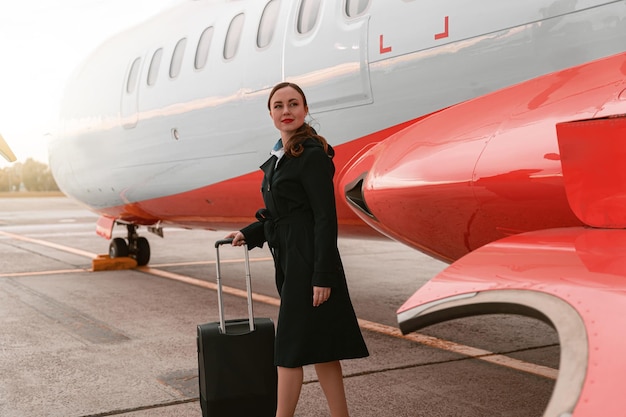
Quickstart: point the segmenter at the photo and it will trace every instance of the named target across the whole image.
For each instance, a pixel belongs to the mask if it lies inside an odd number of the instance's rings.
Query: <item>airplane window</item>
[[[372,0],[346,0],[346,13],[348,17],[356,17],[362,14],[367,8]]]
[[[234,57],[237,51],[242,32],[243,30],[244,16],[243,12],[234,17],[230,24],[227,34],[224,47],[223,55],[225,59],[230,59]]]
[[[214,27],[208,27],[202,33],[198,43],[195,60],[195,68],[200,69],[204,68],[208,59],[209,50],[214,30]]]
[[[161,60],[163,53],[163,49],[159,48],[154,53],[151,61],[148,74],[147,83],[150,86],[154,85],[156,81],[158,74]]]
[[[274,33],[278,16],[280,1],[276,0],[271,0],[266,6],[260,21],[258,34],[257,37],[257,47],[262,48],[270,44]]]
[[[182,62],[184,54],[186,43],[186,38],[182,38],[177,43],[173,53],[172,58],[170,65],[170,70],[169,72],[170,78],[176,78],[179,74],[182,66]]]
[[[298,16],[297,29],[300,34],[305,34],[312,30],[317,22],[320,8],[321,0],[302,0]]]
[[[128,94],[133,94],[136,88],[140,69],[141,58],[136,58],[133,63],[130,70],[127,82],[126,90]]]

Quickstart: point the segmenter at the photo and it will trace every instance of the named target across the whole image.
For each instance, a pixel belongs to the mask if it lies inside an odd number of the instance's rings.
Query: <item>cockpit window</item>
[[[202,69],[206,64],[208,57],[211,42],[213,35],[214,29],[213,27],[209,27],[203,31],[199,40],[196,53],[195,61],[194,65],[196,69]]]
[[[173,53],[169,72],[170,78],[175,78],[179,75],[181,70],[184,53],[185,48],[187,40],[186,38],[182,38],[177,43]]]
[[[244,20],[244,14],[240,13],[233,18],[231,22],[228,30],[224,47],[223,55],[225,59],[231,59],[236,55],[237,51],[240,41],[243,30]]]
[[[299,11],[298,16],[297,29],[298,33],[305,34],[311,31],[315,26],[318,20],[321,2],[321,0],[302,0]]]
[[[276,27],[280,2],[279,0],[271,0],[266,6],[263,12],[259,25],[259,30],[257,36],[257,47],[262,48],[270,44]]]
[[[357,17],[364,13],[370,4],[371,0],[346,0],[345,7],[347,17]]]

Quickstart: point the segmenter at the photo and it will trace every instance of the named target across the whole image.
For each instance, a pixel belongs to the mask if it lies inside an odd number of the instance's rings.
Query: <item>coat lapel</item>
[[[271,185],[273,175],[275,171],[276,164],[277,158],[274,154],[260,167],[263,172],[264,172],[265,176],[266,189],[269,190],[269,189]]]

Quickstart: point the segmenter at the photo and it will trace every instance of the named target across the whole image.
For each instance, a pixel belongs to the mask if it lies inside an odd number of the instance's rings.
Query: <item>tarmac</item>
[[[214,242],[225,235],[225,231],[166,229],[164,239],[138,229],[150,242],[152,255],[148,268],[92,272],[92,258],[108,252],[108,242],[94,233],[97,216],[66,197],[43,198],[0,198],[0,417],[79,417],[114,416],[139,417],[201,417],[198,395],[197,324],[218,320]],[[352,417],[429,417],[448,416],[479,417],[542,417],[558,376],[559,344],[555,331],[540,321],[511,315],[491,315],[448,321],[403,337],[397,329],[396,310],[414,292],[447,265],[391,240],[364,240],[341,238],[339,244],[353,302],[371,355],[367,358],[342,362],[349,408]],[[269,251],[265,248],[250,251],[255,316],[277,319],[278,303]],[[226,318],[246,317],[248,311],[241,290],[245,288],[242,248],[222,247]],[[313,368],[305,366],[305,381],[296,413],[297,417],[321,417],[330,415]],[[125,236],[125,228],[115,228],[116,236]]]

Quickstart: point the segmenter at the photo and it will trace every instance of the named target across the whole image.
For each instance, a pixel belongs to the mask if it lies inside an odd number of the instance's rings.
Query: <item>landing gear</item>
[[[123,257],[127,257],[129,254],[129,249],[128,245],[124,239],[120,237],[115,237],[111,242],[109,248],[109,256],[112,258]]]
[[[134,256],[132,255],[136,260],[138,265],[141,266],[147,265],[150,259],[150,247],[147,238],[143,237],[138,237],[135,241],[135,245]]]
[[[148,240],[144,237],[137,236],[137,225],[127,224],[128,237],[126,239],[119,237],[114,238],[111,242],[109,248],[109,255],[111,258],[124,257],[128,256],[135,259],[138,266],[142,266],[147,265],[150,259],[150,248]]]

